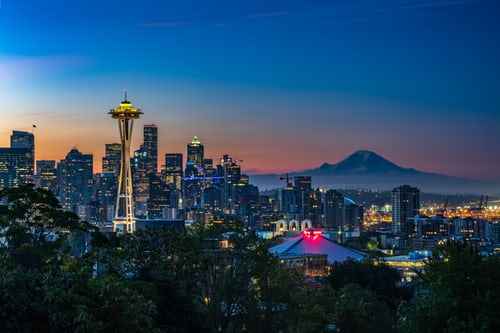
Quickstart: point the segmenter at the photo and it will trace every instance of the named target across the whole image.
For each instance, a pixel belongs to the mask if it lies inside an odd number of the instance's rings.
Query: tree
[[[100,263],[101,274],[115,276],[125,279],[136,286],[140,286],[141,294],[156,305],[155,323],[160,329],[170,332],[176,332],[203,331],[203,317],[201,309],[201,297],[199,292],[201,252],[200,245],[195,237],[187,234],[164,229],[156,230],[140,230],[132,234],[111,237],[108,243],[93,252],[93,260]]]
[[[421,277],[422,283],[418,290],[415,300],[400,309],[399,326],[402,332],[493,332],[500,331],[500,319],[498,311],[500,307],[500,257],[481,257],[477,250],[469,244],[458,242],[451,242],[437,249]]]
[[[400,286],[401,277],[399,272],[394,269],[387,266],[382,263],[374,263],[370,261],[359,262],[355,261],[346,261],[346,262],[334,264],[331,273],[328,278],[329,282],[333,289],[338,290],[349,284],[356,284],[371,291],[381,300],[388,304],[394,310],[396,310],[401,300],[409,298],[411,294],[407,289]]]
[[[335,323],[335,311],[336,291],[331,288],[328,284],[320,286],[304,283],[295,288],[291,294],[292,298],[292,308],[289,314],[291,319],[289,325],[290,332],[307,333],[325,332],[327,328]]]
[[[407,299],[399,284],[399,273],[381,264],[350,262],[334,265],[332,274],[323,283],[308,283],[301,272],[287,267],[268,251],[269,243],[259,239],[236,221],[216,226],[200,225],[183,233],[165,229],[138,231],[133,234],[105,235],[73,214],[63,211],[56,199],[49,192],[27,187],[0,192],[0,198],[7,204],[0,207],[0,288],[0,332],[265,332],[292,332],[296,333],[323,332],[335,325],[341,332],[376,331],[393,332],[395,310],[401,299]],[[407,322],[415,323],[415,318],[429,321],[429,327],[445,327],[459,332],[472,327],[476,330],[480,318],[487,324],[486,328],[497,328],[493,316],[499,298],[494,285],[499,280],[497,268],[485,264],[485,260],[472,257],[459,264],[455,254],[438,254],[423,278],[432,297],[431,310],[442,310],[435,319],[422,301],[400,308]],[[471,278],[487,290],[480,294],[484,307],[476,319],[451,323],[441,318],[452,318],[443,305],[454,300],[461,289],[472,286],[448,276],[450,270],[463,279]],[[460,294],[462,304],[452,308],[462,314],[478,308],[466,302],[472,295]],[[467,265],[466,269],[443,267],[442,262],[453,263],[453,267]],[[217,247],[221,239],[230,241],[228,247]],[[481,278],[480,271],[490,274],[493,278]],[[400,320],[400,328],[413,327]]]
[[[3,241],[0,247],[0,332],[155,332],[156,306],[151,300],[145,298],[139,285],[127,279],[113,274],[95,275],[94,265],[96,264],[92,252],[82,251],[74,251],[74,240],[83,234],[90,234],[95,238],[102,236],[97,230],[88,224],[80,221],[76,215],[62,210],[56,199],[50,192],[27,186],[20,188],[5,190],[0,193],[0,198],[7,204],[0,207],[0,237]]]
[[[41,267],[45,261],[55,257],[59,253],[69,250],[68,236],[71,232],[75,234],[81,232],[96,232],[95,228],[84,222],[81,222],[75,214],[63,210],[52,193],[42,189],[34,189],[32,185],[27,185],[22,187],[0,191],[0,199],[5,201],[6,205],[0,207],[0,239],[4,240],[3,251],[7,251],[19,264],[29,268]]]
[[[374,293],[355,284],[348,284],[339,290],[336,295],[335,310],[335,323],[339,331],[352,333],[373,332],[388,333],[394,331],[394,319],[391,311],[384,302],[379,301]]]

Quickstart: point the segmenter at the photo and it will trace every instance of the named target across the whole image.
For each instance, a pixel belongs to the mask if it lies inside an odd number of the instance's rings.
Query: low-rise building
[[[300,267],[308,274],[315,275],[326,274],[330,266],[335,263],[344,262],[348,260],[354,260],[359,261],[366,258],[366,254],[360,251],[341,245],[326,236],[321,229],[308,229],[301,232],[299,235],[285,239],[282,243],[270,248],[270,252],[277,256],[283,263],[295,268]]]

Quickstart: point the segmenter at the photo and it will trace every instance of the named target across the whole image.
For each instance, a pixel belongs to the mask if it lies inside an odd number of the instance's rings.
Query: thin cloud
[[[268,18],[281,17],[289,15],[289,11],[275,11],[271,12],[264,12],[254,13],[242,16],[239,16],[231,18],[215,18],[191,18],[180,20],[174,20],[156,21],[148,22],[140,24],[140,26],[150,28],[174,28],[190,26],[198,24],[207,24],[213,25],[217,27],[223,27],[227,25],[236,21],[247,20],[255,20]]]
[[[289,10],[283,10],[251,13],[242,16],[230,17],[195,17],[183,19],[173,19],[162,21],[154,21],[141,24],[141,26],[149,28],[176,28],[203,24],[212,25],[218,27],[224,27],[236,22],[253,21],[276,18],[294,15],[308,15],[317,13],[318,10],[333,10],[337,8],[335,5],[329,5],[309,6],[301,9]],[[405,1],[394,2],[390,4],[381,4],[374,7],[365,6],[360,3],[350,6],[342,6],[341,10],[335,10],[332,14],[343,21],[348,20],[354,22],[364,22],[370,19],[359,15],[354,16],[348,12],[348,16],[343,16],[341,11],[349,8],[354,9],[366,14],[370,12],[385,14],[397,11],[417,9],[428,10],[434,9],[460,6],[464,6],[478,0],[409,0]]]
[[[247,17],[247,18],[252,19],[267,18],[274,17],[278,17],[290,15],[288,11],[275,11],[273,12],[266,12],[250,14]]]
[[[401,6],[401,8],[406,9],[418,9],[422,8],[423,9],[442,8],[458,6],[462,6],[467,4],[471,2],[467,0],[446,0],[444,1],[425,1],[413,3],[406,4]]]
[[[191,25],[194,22],[190,21],[177,20],[173,20],[171,21],[162,21],[150,22],[141,24],[141,26],[151,28],[173,28]]]

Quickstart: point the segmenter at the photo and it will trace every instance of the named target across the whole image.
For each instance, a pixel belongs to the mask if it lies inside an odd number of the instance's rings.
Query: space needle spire
[[[118,180],[117,198],[115,210],[115,216],[113,222],[113,231],[121,233],[131,233],[135,232],[135,223],[131,167],[130,162],[130,150],[133,126],[134,119],[139,119],[142,114],[141,110],[135,107],[127,98],[127,94],[125,91],[124,99],[116,108],[112,109],[109,113],[113,119],[117,119],[121,141],[121,155],[120,172]]]

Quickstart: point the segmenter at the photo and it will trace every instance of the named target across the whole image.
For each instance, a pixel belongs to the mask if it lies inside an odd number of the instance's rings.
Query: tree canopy
[[[269,243],[258,238],[237,222],[212,226],[198,225],[182,233],[166,229],[140,231],[127,235],[104,234],[72,213],[64,211],[50,192],[29,186],[0,192],[0,328],[0,332],[294,332],[421,332],[489,332],[500,331],[498,311],[500,307],[500,263],[498,257],[484,258],[471,246],[453,242],[439,249],[428,264],[415,289],[401,286],[399,273],[375,261],[358,262],[350,261],[334,265],[329,276],[322,280],[310,281],[299,271],[285,266],[268,251]]]

